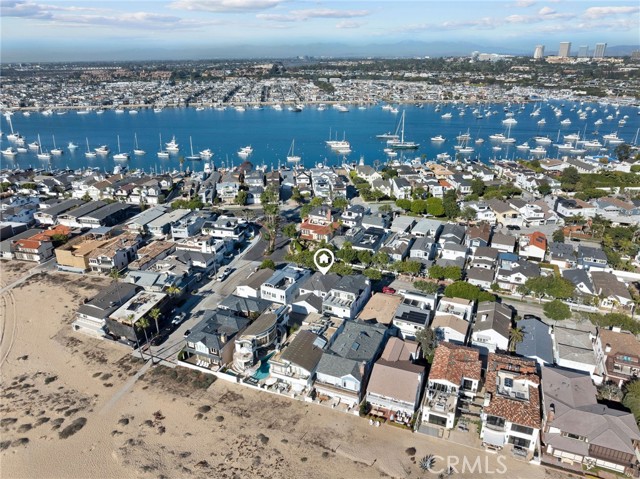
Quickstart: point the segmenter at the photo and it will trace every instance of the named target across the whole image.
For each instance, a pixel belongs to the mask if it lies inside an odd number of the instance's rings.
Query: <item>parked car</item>
[[[382,292],[386,294],[395,294],[396,292],[397,291],[393,288],[388,286],[384,286],[382,289]]]
[[[181,324],[186,318],[186,314],[185,312],[181,312],[173,319],[171,323],[173,326],[177,326]]]
[[[227,268],[219,273],[218,276],[218,281],[223,281],[230,275],[231,271],[231,270]]]
[[[506,228],[508,230],[514,231],[518,231],[521,230],[520,226],[516,225],[507,225]]]
[[[531,319],[535,319],[540,320],[540,318],[538,316],[530,314],[525,314],[523,317],[523,319],[527,320]]]
[[[190,329],[187,329],[184,334],[184,338],[186,339],[191,333]]]

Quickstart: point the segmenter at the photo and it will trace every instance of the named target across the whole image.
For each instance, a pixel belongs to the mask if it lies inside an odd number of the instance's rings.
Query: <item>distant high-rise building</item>
[[[578,58],[587,58],[588,56],[588,49],[589,51],[588,45],[583,45],[579,47]]]
[[[536,45],[533,58],[536,60],[545,58],[544,57],[544,52],[545,46],[543,45]]]
[[[570,56],[571,44],[571,42],[560,42],[560,44],[558,56],[564,58],[566,58]]]
[[[598,43],[595,45],[594,58],[604,58],[607,45],[606,43]]]

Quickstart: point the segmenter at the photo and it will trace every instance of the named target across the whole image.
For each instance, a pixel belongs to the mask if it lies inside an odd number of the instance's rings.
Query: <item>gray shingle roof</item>
[[[524,319],[517,322],[517,327],[523,331],[523,341],[516,344],[516,352],[518,355],[530,358],[539,358],[548,364],[553,364],[553,352],[552,341],[550,333],[550,327],[541,321],[536,319]]]
[[[315,343],[319,337],[310,331],[301,330],[282,353],[281,358],[284,361],[288,361],[301,367],[309,371],[314,371],[322,356],[323,352],[322,348],[318,347]]]
[[[373,360],[375,356],[380,349],[386,333],[386,327],[377,323],[371,324],[358,321],[346,321],[342,331],[335,338],[329,349],[334,353],[342,357],[365,362]]]

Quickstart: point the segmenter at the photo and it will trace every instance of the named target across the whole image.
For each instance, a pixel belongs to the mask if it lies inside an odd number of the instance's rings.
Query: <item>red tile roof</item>
[[[429,375],[429,380],[445,380],[458,385],[462,384],[462,378],[474,379],[479,381],[481,378],[481,363],[478,349],[461,346],[446,342],[442,342],[438,346],[435,351],[434,357]]]
[[[546,236],[542,233],[537,231],[528,235],[530,240],[530,245],[538,247],[544,250],[546,250],[547,245],[547,241]]]

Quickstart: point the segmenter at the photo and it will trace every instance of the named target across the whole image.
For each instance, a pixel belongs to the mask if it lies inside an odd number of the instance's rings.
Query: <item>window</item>
[[[528,448],[530,444],[530,441],[528,440],[516,437],[509,437],[509,438],[508,442],[514,445],[514,446],[524,448]]]
[[[568,432],[564,432],[563,431],[562,436],[586,442],[586,437],[574,434]]]
[[[505,422],[504,418],[493,416],[487,416],[487,417],[486,421],[487,425],[498,427],[504,427],[505,423]]]
[[[505,377],[504,382],[505,387],[512,388],[513,386],[513,379],[511,378],[506,378]]]
[[[517,424],[512,424],[511,429],[512,431],[528,435],[532,435],[533,433],[533,428],[519,425]]]

